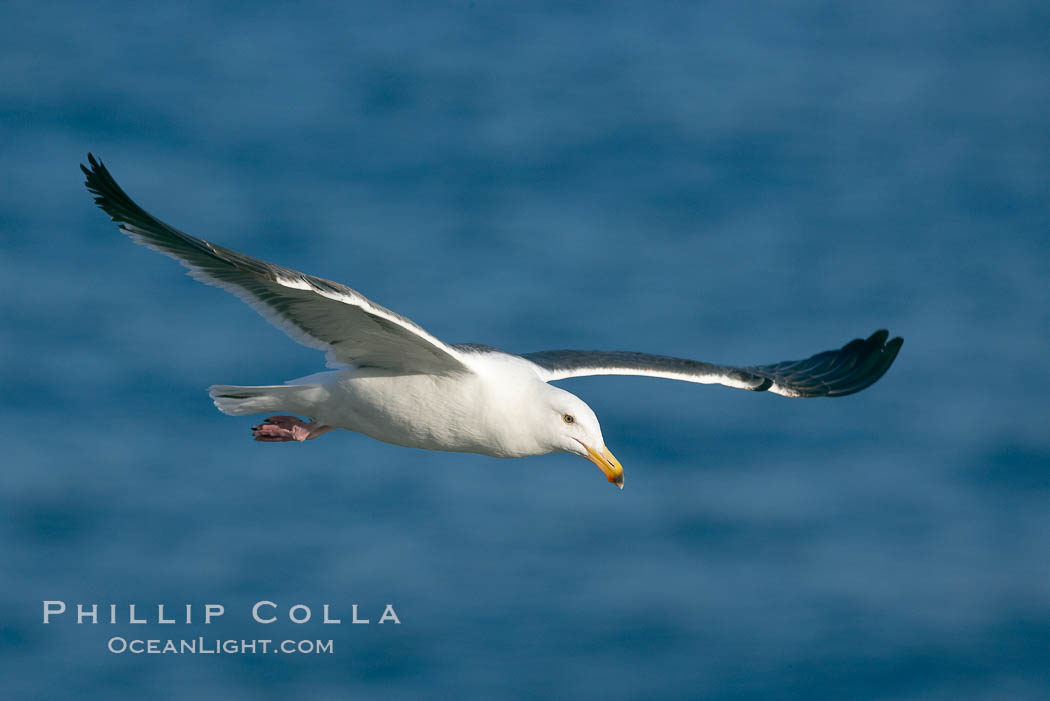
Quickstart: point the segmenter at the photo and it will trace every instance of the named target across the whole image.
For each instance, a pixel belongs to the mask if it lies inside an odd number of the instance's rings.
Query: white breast
[[[501,354],[478,354],[475,372],[449,375],[397,374],[374,368],[353,368],[313,376],[311,380],[323,382],[327,396],[316,408],[312,418],[326,425],[359,432],[383,442],[424,449],[479,453],[500,457],[519,457],[544,453],[548,450],[528,429],[530,412],[546,387],[526,360]]]

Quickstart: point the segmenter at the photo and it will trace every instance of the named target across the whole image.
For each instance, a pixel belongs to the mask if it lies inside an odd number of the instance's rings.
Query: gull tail
[[[312,417],[313,410],[327,396],[327,391],[322,385],[233,386],[225,385],[214,385],[209,388],[209,395],[218,409],[225,414],[235,416],[266,413],[275,411]]]

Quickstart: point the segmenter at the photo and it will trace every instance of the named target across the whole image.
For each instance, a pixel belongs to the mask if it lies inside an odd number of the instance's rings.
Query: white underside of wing
[[[717,373],[693,374],[662,370],[658,368],[644,369],[608,367],[584,367],[553,371],[539,367],[540,374],[546,382],[551,382],[578,377],[607,375],[651,377],[702,384],[717,384],[733,388],[750,390],[754,389],[749,383],[738,380],[728,375]],[[787,397],[798,397],[802,395],[798,392],[774,383],[765,390],[768,392]]]
[[[719,384],[735,388],[750,389],[749,384],[734,379],[726,375],[714,373],[710,374],[692,374],[661,370],[657,368],[647,369],[606,367],[583,367],[569,370],[552,371],[541,368],[541,374],[547,382],[557,381],[576,377],[606,375],[633,376],[650,377],[703,384]]]
[[[275,278],[277,283],[285,287],[309,291],[313,288],[304,280],[296,280],[279,276]]]

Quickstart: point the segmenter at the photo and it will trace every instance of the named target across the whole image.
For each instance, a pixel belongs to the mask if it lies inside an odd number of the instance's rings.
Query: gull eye
[[[570,414],[564,414],[563,417],[564,422],[568,424],[572,424],[575,422],[575,418]]]

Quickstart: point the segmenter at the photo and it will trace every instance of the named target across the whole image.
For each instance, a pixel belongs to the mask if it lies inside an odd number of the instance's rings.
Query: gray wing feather
[[[95,202],[135,241],[176,259],[189,268],[191,277],[232,292],[299,343],[328,352],[329,365],[349,364],[379,367],[408,372],[464,371],[468,369],[454,349],[434,337],[410,320],[375,303],[347,286],[250,257],[192,236],[166,224],[139,207],[119,186],[102,163],[89,154],[90,169],[82,164],[87,188],[96,195]]]
[[[866,339],[856,339],[837,350],[823,352],[802,360],[757,366],[726,366],[679,358],[624,351],[586,351],[564,350],[529,353],[522,356],[539,366],[547,382],[588,375],[639,375],[708,384],[719,384],[755,391],[768,391],[790,397],[827,397],[844,396],[863,390],[881,378],[893,363],[903,342],[900,336],[888,341],[888,332],[880,329]]]

